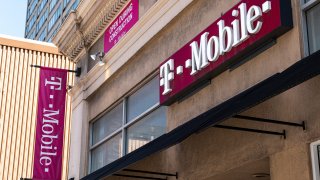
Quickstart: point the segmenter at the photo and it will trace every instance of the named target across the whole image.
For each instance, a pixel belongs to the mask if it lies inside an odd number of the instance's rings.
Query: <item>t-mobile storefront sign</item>
[[[61,180],[63,148],[64,126],[65,111],[66,89],[67,70],[54,69],[50,68],[41,68],[40,73],[39,91],[38,104],[38,108],[36,130],[35,150],[34,157],[33,180]]]
[[[119,14],[106,30],[104,36],[104,52],[107,53],[113,46],[117,44],[120,40],[134,25],[138,20],[139,18],[139,0],[131,0],[128,4]]]
[[[160,66],[160,103],[163,105],[168,105],[194,90],[200,85],[215,76],[229,68],[251,54],[258,51],[267,44],[276,38],[280,36],[292,28],[292,24],[291,5],[289,0],[243,0],[236,5],[217,20],[164,62]]]

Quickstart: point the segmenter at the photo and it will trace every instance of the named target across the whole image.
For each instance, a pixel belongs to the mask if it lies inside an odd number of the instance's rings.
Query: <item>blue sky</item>
[[[0,34],[4,34],[13,36],[18,37],[23,37],[24,35],[25,22],[26,14],[27,0],[0,0]]]

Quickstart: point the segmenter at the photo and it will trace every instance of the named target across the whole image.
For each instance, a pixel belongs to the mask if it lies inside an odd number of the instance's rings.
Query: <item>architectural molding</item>
[[[98,35],[105,30],[115,17],[122,7],[126,4],[127,0],[105,0],[101,1],[97,0],[90,1],[81,1],[77,10],[73,12],[69,15],[59,31],[52,40],[58,46],[60,51],[71,59],[72,61],[76,62],[80,59],[77,58],[80,52],[85,48],[92,46]]]
[[[112,48],[105,57],[106,65],[102,66],[97,66],[93,67],[90,71],[81,78],[81,83],[77,83],[72,90],[75,95],[82,92],[75,92],[81,89],[85,91],[83,98],[85,99],[93,93],[104,83],[118,70],[140,49],[153,37],[182,11],[186,6],[190,4],[193,0],[180,0],[178,1],[166,0],[159,1],[152,7],[149,10],[137,23],[122,39],[119,43]],[[83,87],[75,87],[77,86],[85,86]]]

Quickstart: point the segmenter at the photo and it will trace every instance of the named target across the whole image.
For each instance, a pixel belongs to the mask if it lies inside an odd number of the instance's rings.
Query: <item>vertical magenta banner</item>
[[[67,70],[56,69],[50,68],[44,68],[42,67],[40,71],[39,93],[38,100],[38,108],[36,128],[35,150],[34,159],[33,176],[33,180],[61,180],[62,164],[63,143],[64,131],[65,106],[66,98],[66,88]]]
[[[105,32],[104,37],[104,52],[107,53],[113,46],[119,42],[122,37],[131,29],[138,20],[139,18],[139,0],[131,0],[127,5],[112,22],[108,27]]]

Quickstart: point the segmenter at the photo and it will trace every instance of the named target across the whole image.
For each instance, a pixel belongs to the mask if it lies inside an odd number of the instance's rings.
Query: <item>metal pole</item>
[[[177,177],[177,174],[164,173],[151,171],[137,170],[129,169],[125,169],[122,171],[133,172],[141,173],[152,174],[159,175],[168,176],[172,176]]]
[[[257,133],[266,134],[274,135],[283,136],[285,140],[286,138],[286,133],[284,129],[283,132],[268,131],[255,129],[246,128],[238,127],[230,126],[220,125],[216,125],[212,127],[214,127],[224,129],[236,130],[240,131],[253,132]]]
[[[81,68],[79,67],[78,66],[76,70],[66,70],[69,72],[75,73],[76,77],[80,77],[81,73]],[[40,68],[43,66],[35,65],[29,65],[32,67],[36,68]]]
[[[305,123],[303,120],[301,124],[297,123],[281,121],[277,120],[262,118],[247,116],[240,115],[236,115],[232,117],[235,117],[233,118],[248,120],[261,122],[265,122],[269,123],[285,125],[289,126],[302,127],[304,131],[306,129],[305,124]]]
[[[157,178],[153,177],[141,176],[130,175],[118,174],[113,174],[113,176],[126,177],[133,178],[144,179],[159,180],[167,180],[167,178]]]

